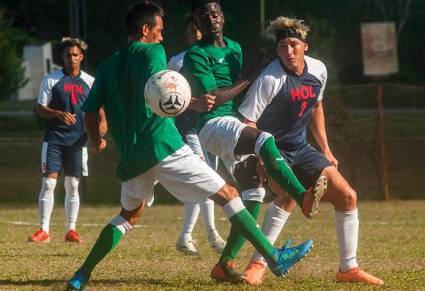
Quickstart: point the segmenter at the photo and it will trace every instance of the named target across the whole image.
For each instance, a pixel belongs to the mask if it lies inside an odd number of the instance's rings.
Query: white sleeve
[[[326,86],[327,78],[327,71],[326,66],[323,65],[324,68],[322,73],[320,77],[320,81],[322,82],[322,86],[317,100],[318,102],[323,100],[323,94]]]
[[[247,119],[255,123],[261,116],[266,107],[270,104],[272,100],[276,95],[279,91],[283,84],[286,79],[286,76],[282,70],[275,64],[271,63],[261,74],[251,86],[248,91],[238,109],[239,112]]]
[[[48,75],[43,78],[43,79],[40,86],[39,93],[37,100],[37,103],[44,106],[48,106],[52,98],[52,95],[53,81],[50,77],[49,75]]]

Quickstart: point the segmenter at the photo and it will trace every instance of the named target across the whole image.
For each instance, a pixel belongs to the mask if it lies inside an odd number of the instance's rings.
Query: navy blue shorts
[[[295,151],[289,151],[279,150],[284,158],[293,171],[296,176],[303,186],[307,189],[311,187],[315,184],[323,169],[329,166],[332,166],[332,164],[323,154],[318,151],[313,147],[308,144],[300,148]]]
[[[87,176],[88,174],[87,159],[88,161],[87,148],[88,147],[57,145],[44,142],[43,143],[41,155],[41,170],[44,176],[53,173],[60,173],[63,168],[64,176],[75,176],[73,177]]]

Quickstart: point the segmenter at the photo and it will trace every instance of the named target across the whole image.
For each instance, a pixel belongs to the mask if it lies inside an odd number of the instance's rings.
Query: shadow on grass
[[[90,281],[88,286],[95,287],[96,285],[103,286],[107,286],[116,287],[121,284],[138,285],[138,289],[144,286],[158,286],[166,288],[176,288],[180,286],[182,282],[177,283],[161,279],[106,279],[96,280],[90,280]],[[11,279],[7,280],[0,280],[0,286],[50,286],[54,290],[62,290],[66,289],[67,285],[67,280],[51,279],[25,280],[14,280]],[[216,285],[211,281],[206,281],[201,284],[207,286],[211,286]],[[200,282],[187,281],[186,284],[197,283],[202,283]]]
[[[10,280],[0,280],[0,286],[12,285],[17,286],[35,285],[40,286],[50,286],[56,284],[66,284],[66,281],[62,280],[53,279],[49,279],[29,280],[14,280],[8,279]]]

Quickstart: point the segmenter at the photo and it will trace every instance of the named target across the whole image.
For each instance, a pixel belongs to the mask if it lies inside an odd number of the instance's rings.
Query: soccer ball
[[[185,78],[178,72],[170,70],[164,70],[155,74],[149,78],[145,86],[145,90],[144,92],[146,101],[154,113],[163,117],[174,117],[185,111],[189,104],[191,99],[191,89],[189,84]]]

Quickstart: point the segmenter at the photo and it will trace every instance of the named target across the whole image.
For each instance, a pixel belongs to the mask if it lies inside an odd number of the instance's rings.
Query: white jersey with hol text
[[[257,123],[258,128],[274,135],[278,147],[288,150],[292,150],[306,144],[306,129],[308,122],[310,113],[313,107],[317,102],[322,100],[327,78],[327,73],[325,65],[320,61],[311,57],[305,56],[305,67],[303,73],[299,76],[287,71],[284,67],[279,59],[276,59],[267,66],[249,89],[238,110],[247,119]]]

